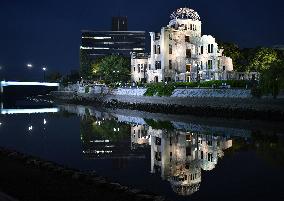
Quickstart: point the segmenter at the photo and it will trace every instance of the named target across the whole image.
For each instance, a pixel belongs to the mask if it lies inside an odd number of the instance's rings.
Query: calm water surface
[[[13,149],[80,170],[89,171],[95,170],[98,174],[125,185],[164,195],[172,200],[284,200],[283,182],[284,178],[284,130],[279,123],[259,123],[236,120],[217,120],[159,114],[154,114],[124,110],[116,110],[70,105],[54,105],[48,102],[34,102],[33,106],[28,103],[20,102],[12,108],[2,108],[0,118],[0,146]]]

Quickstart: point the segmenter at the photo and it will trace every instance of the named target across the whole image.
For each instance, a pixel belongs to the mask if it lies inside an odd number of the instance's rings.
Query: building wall
[[[80,51],[84,51],[88,54],[91,59],[96,59],[96,58],[108,55],[121,55],[130,58],[130,53],[134,51],[140,53],[145,53],[145,31],[82,31],[81,38],[81,42]]]
[[[151,67],[147,69],[146,77],[148,83],[154,82],[173,81],[179,81],[186,82],[202,80],[226,80],[230,78],[227,74],[233,70],[233,64],[231,59],[222,55],[222,49],[219,49],[214,37],[210,35],[202,35],[201,28],[202,30],[201,22],[198,17],[185,17],[182,15],[171,20],[166,27],[162,27],[160,32],[150,32],[151,40],[151,52],[147,62]],[[139,75],[132,75],[133,81],[137,82]]]

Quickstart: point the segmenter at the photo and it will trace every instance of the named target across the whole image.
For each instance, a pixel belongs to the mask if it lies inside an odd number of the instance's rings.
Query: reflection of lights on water
[[[33,126],[32,125],[28,127],[28,130],[31,131],[33,130]]]
[[[26,114],[43,113],[55,113],[59,112],[59,109],[57,108],[43,108],[41,109],[1,109],[1,114]]]
[[[115,132],[119,132],[121,130],[118,128],[113,128],[114,133]]]

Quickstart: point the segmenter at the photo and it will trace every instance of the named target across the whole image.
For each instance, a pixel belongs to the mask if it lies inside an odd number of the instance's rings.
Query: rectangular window
[[[208,142],[208,146],[212,146],[213,144],[211,140],[209,141]]]
[[[169,69],[172,69],[172,60],[169,60]]]
[[[161,138],[157,137],[155,139],[155,145],[161,145]]]
[[[208,44],[208,53],[213,53],[213,44]]]
[[[191,72],[191,64],[186,64],[186,72]]]
[[[155,64],[156,71],[157,69],[161,69],[161,62],[160,61],[156,61]]]
[[[155,33],[155,40],[159,40],[160,38],[160,33]]]
[[[172,34],[169,34],[169,40],[172,40]]]
[[[208,60],[208,70],[211,70],[213,66],[213,61],[212,60]]]
[[[151,70],[151,64],[149,64],[149,70]]]
[[[172,54],[172,46],[173,45],[169,44],[169,54]]]
[[[185,42],[190,42],[190,37],[189,36],[185,36]]]
[[[186,56],[187,58],[191,58],[191,49],[186,49]]]
[[[138,73],[140,73],[140,64],[138,64]]]
[[[153,48],[154,50],[154,54],[158,54],[157,53],[156,45],[155,44]]]
[[[203,54],[203,46],[201,46],[201,54]]]
[[[203,62],[201,60],[200,65],[200,69],[203,70]]]
[[[194,29],[193,28],[191,23],[190,26],[190,30]]]
[[[157,54],[160,54],[160,45],[157,45]]]
[[[186,156],[191,156],[191,147],[186,147]]]
[[[134,65],[133,70],[135,73],[135,67]]]
[[[212,153],[208,153],[208,160],[209,162],[213,162],[213,154]]]

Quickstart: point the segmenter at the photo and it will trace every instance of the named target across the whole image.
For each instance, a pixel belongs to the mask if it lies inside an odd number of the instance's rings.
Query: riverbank
[[[153,194],[135,189],[128,188],[117,183],[112,183],[104,178],[98,176],[93,172],[82,172],[64,167],[54,163],[43,160],[13,151],[0,148],[0,192],[3,192],[21,201],[52,201],[71,200],[78,201],[101,200],[108,201],[118,200],[125,201],[129,200],[140,201],[144,200],[155,201],[160,201],[165,200],[164,198]]]
[[[100,94],[78,93],[67,91],[51,92],[54,98],[61,101],[78,104],[89,105],[102,105],[106,107],[113,108],[140,110],[155,113],[180,114],[187,114],[199,116],[233,118],[250,119],[273,120],[284,120],[284,99],[258,98],[246,97],[248,98],[218,97],[164,97],[136,95],[120,95],[112,93],[110,94]]]

